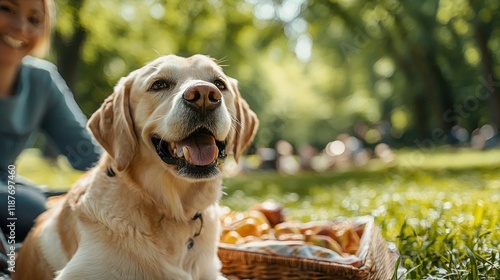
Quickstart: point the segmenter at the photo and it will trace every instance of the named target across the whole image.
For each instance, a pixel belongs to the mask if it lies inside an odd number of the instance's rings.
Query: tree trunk
[[[86,32],[80,25],[75,32],[72,37],[68,38],[63,38],[59,32],[55,32],[54,37],[54,48],[57,54],[57,63],[59,71],[71,90],[74,92],[77,76],[78,70],[78,66],[80,59],[80,52],[86,37]]]
[[[445,113],[450,112],[453,114],[453,104],[452,91],[450,85],[443,75],[434,55],[429,47],[409,40],[407,35],[409,32],[405,27],[402,20],[399,15],[394,14],[397,30],[406,47],[409,51],[410,64],[415,66],[413,70],[423,87],[423,93],[427,100],[425,100],[429,107],[432,114],[440,129],[448,135],[453,127],[456,123],[456,119],[451,116],[445,119]]]
[[[498,82],[495,82],[496,80],[493,63],[493,57],[492,52],[488,46],[488,36],[484,26],[479,23],[475,23],[475,38],[481,53],[482,58],[481,62],[483,75],[483,81],[485,89],[488,93],[488,98],[489,108],[492,125],[494,125],[496,129],[500,129],[500,94],[495,87],[498,86]]]
[[[57,59],[57,63],[59,71],[71,90],[74,92],[77,77],[78,67],[80,61],[81,49],[86,38],[86,30],[82,25],[80,19],[80,12],[86,0],[70,0],[68,4],[72,7],[71,11],[73,20],[73,28],[74,32],[69,36],[63,36],[57,29],[55,32],[53,38],[53,46]]]

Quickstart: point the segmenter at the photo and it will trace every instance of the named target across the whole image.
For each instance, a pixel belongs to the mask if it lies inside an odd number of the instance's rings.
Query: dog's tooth
[[[219,149],[217,146],[215,147],[216,153],[215,154],[217,158],[219,154]]]
[[[183,155],[184,153],[184,159],[185,157],[186,161],[189,161],[190,157],[189,151],[187,147],[183,147],[182,149]]]
[[[177,148],[173,148],[173,153],[172,153],[175,157],[177,154]]]

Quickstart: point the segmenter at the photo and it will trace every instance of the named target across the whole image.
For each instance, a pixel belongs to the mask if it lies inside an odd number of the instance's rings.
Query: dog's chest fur
[[[93,254],[100,250],[106,254],[105,258],[114,258],[113,267],[108,267],[108,271],[116,279],[139,279],[139,275],[129,275],[140,271],[140,277],[160,275],[165,274],[164,268],[171,265],[182,268],[188,273],[196,275],[196,264],[215,252],[218,229],[217,207],[215,203],[203,210],[187,215],[181,220],[175,218],[156,205],[152,199],[145,199],[144,194],[134,189],[116,182],[113,177],[104,177],[104,172],[96,172],[81,182],[82,187],[73,189],[61,211],[62,216],[66,216],[64,211],[69,211],[75,214],[67,217],[76,217],[79,231],[79,241],[76,250],[82,249]],[[96,186],[94,182],[104,183],[106,188]],[[69,253],[70,259],[76,251]],[[114,255],[108,255],[110,251]]]

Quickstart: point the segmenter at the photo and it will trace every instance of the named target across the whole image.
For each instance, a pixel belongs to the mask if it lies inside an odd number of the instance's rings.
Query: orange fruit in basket
[[[329,249],[336,252],[341,255],[344,255],[344,251],[343,251],[341,246],[332,238],[328,236],[322,235],[306,235],[305,237],[305,241],[312,244],[312,245],[319,246]]]
[[[262,234],[262,230],[260,226],[260,225],[256,219],[251,217],[248,217],[242,220],[243,221],[238,222],[234,229],[237,233],[238,233],[243,237],[250,236],[260,237]]]
[[[330,221],[313,221],[309,222],[302,224],[300,229],[301,231],[301,233],[306,233],[304,232],[309,231],[315,233],[315,234],[326,229],[332,229],[333,231],[333,223]],[[321,235],[325,235],[327,234],[323,234]]]
[[[336,238],[338,240],[344,251],[351,254],[355,254],[359,248],[360,240],[360,238],[353,228],[346,228],[342,230],[337,231]]]
[[[266,217],[269,222],[271,227],[273,227],[278,224],[284,222],[284,211],[283,207],[279,204],[275,202],[271,201],[266,201],[261,203],[257,204],[252,207],[252,210],[256,210],[262,212]]]
[[[276,236],[279,236],[283,234],[300,234],[300,224],[295,222],[284,222],[277,224],[274,228],[274,232]]]
[[[249,210],[247,214],[246,215],[247,217],[251,217],[256,219],[259,224],[266,224],[270,225],[270,223],[266,216],[261,212],[257,210]]]
[[[243,238],[241,236],[238,232],[234,231],[229,231],[223,235],[220,241],[224,243],[233,244],[238,244],[242,243]]]
[[[261,224],[260,227],[262,234],[267,234],[271,233],[271,228],[269,224],[263,223],[265,224]]]
[[[313,233],[316,235],[319,235],[331,237],[333,239],[335,239],[336,235],[336,231],[331,226],[326,226],[325,224],[325,226],[318,228],[315,229],[317,230]]]

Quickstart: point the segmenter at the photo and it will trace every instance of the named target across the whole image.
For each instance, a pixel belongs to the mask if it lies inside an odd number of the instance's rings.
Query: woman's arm
[[[52,69],[47,69],[50,73],[46,95],[50,98],[49,103],[41,124],[42,129],[50,139],[54,142],[60,153],[67,157],[73,168],[80,170],[86,170],[93,166],[97,161],[100,155],[101,149],[85,127],[87,119],[75,101],[72,93],[63,79],[57,71],[55,67]]]

